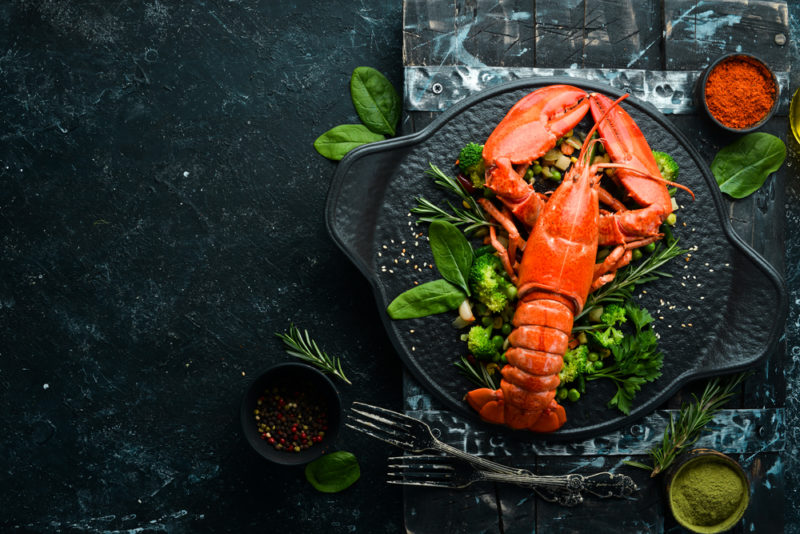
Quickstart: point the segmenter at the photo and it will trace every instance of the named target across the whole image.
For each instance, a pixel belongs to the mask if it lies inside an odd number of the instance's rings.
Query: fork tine
[[[375,418],[382,417],[389,420],[389,421],[407,426],[414,424],[420,424],[421,422],[411,417],[401,413],[377,406],[367,404],[362,402],[354,401],[351,410],[362,415],[369,416]],[[361,410],[356,409],[357,405]]]
[[[410,462],[412,461],[421,463],[430,462],[435,462],[445,464],[449,464],[453,463],[453,458],[448,456],[440,455],[421,455],[413,454],[409,455],[389,457],[388,460],[393,461],[405,461]]]
[[[401,441],[394,436],[366,422],[353,418],[348,417],[348,420],[359,423],[360,425],[373,426],[374,429],[369,429],[364,426],[359,426],[348,423],[345,423],[345,426],[354,430],[361,432],[379,440],[383,441],[406,450],[412,450],[413,446],[409,443]]]
[[[431,487],[446,488],[451,488],[455,487],[452,484],[444,482],[437,482],[431,481],[423,482],[400,480],[387,480],[386,482],[389,484],[401,485],[410,486]]]
[[[392,425],[387,425],[371,420],[362,419],[352,414],[347,414],[347,420],[352,423],[360,425],[375,432],[384,434],[394,439],[403,440],[403,438],[410,438],[409,433],[404,429],[396,427]]]
[[[401,470],[404,473],[417,473],[421,472],[442,473],[452,473],[456,470],[453,466],[445,464],[428,463],[398,464],[389,463],[387,467]]]

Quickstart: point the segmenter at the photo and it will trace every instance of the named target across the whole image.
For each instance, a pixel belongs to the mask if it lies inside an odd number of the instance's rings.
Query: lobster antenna
[[[603,112],[602,116],[595,123],[588,133],[586,137],[588,139],[592,137],[597,129],[599,124],[605,119],[609,112],[623,100],[630,96],[628,93],[626,93],[613,102],[611,106]],[[584,144],[579,155],[579,159],[585,160],[585,156],[586,152],[587,144]],[[591,98],[591,95],[588,97]]]
[[[695,200],[695,196],[692,190],[685,185],[667,180],[660,176],[657,176],[640,169],[625,164],[609,163],[599,163],[594,166],[597,168],[619,168],[634,172],[646,178],[671,186],[676,187],[685,191],[691,195],[693,200]]]

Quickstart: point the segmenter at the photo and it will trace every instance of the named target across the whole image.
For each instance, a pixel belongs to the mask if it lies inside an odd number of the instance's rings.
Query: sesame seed
[[[415,347],[413,345],[411,348],[412,351],[415,351]]]
[[[409,331],[410,333],[414,333],[415,331],[414,329],[410,329]]]
[[[383,245],[382,247],[383,249],[387,249],[389,248],[385,245]]]

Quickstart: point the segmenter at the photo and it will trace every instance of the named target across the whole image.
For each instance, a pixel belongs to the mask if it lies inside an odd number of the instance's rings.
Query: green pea
[[[481,323],[482,323],[484,327],[492,325],[494,320],[490,315],[486,315],[486,316],[481,317]]]
[[[536,175],[541,174],[542,170],[542,166],[539,164],[534,164],[530,169],[534,175]]]
[[[603,362],[600,360],[597,361],[593,363],[593,368],[595,371],[603,368]]]
[[[526,172],[524,176],[524,178],[526,181],[530,181],[534,176],[535,172],[532,168],[529,168]]]
[[[644,251],[650,253],[651,253],[655,250],[656,246],[655,243],[651,243],[643,247]]]
[[[550,178],[555,181],[561,181],[562,177],[561,172],[557,170],[553,169],[551,169],[551,174]]]
[[[599,354],[596,352],[590,352],[588,355],[588,360],[592,362],[595,362],[599,360]]]
[[[502,335],[496,335],[491,338],[491,340],[494,345],[498,350],[502,349],[505,339]]]
[[[507,364],[508,364],[508,360],[506,355],[507,354],[503,353],[500,358],[500,362],[498,363]]]
[[[568,391],[567,397],[571,402],[575,402],[580,398],[580,394],[578,390],[573,388]]]
[[[517,289],[514,285],[510,284],[505,288],[505,290],[504,291],[506,295],[510,300],[514,300],[516,298],[517,294]]]
[[[638,249],[634,249],[632,252],[632,260],[637,260],[641,259],[642,255],[642,252]]]
[[[557,398],[560,400],[564,400],[566,399],[568,395],[568,391],[564,388],[559,388],[557,391]]]
[[[670,213],[667,217],[665,221],[665,222],[671,226],[675,225],[677,221],[677,217],[675,213]]]
[[[512,325],[509,323],[504,323],[501,328],[501,332],[504,336],[508,336],[510,334],[512,329]]]

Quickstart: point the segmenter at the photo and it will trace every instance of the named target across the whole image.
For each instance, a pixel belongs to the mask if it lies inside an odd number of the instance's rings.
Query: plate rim
[[[626,415],[599,424],[572,430],[568,429],[549,433],[538,433],[525,430],[513,430],[506,427],[483,422],[477,413],[469,411],[463,406],[454,409],[448,400],[442,399],[437,393],[437,386],[407,353],[389,327],[393,322],[383,308],[382,293],[376,274],[353,252],[335,230],[335,210],[344,180],[353,164],[360,159],[374,153],[390,151],[424,142],[454,117],[473,105],[501,94],[518,90],[560,84],[577,86],[583,90],[601,92],[610,96],[620,97],[627,92],[596,81],[557,76],[553,77],[530,77],[496,85],[469,96],[442,112],[428,125],[418,132],[360,146],[350,151],[339,163],[329,186],[325,209],[325,222],[329,234],[340,249],[365,277],[369,283],[386,333],[403,365],[425,389],[448,409],[461,416],[467,417],[474,427],[515,436],[553,441],[568,441],[604,435],[632,423],[650,413],[689,382],[713,376],[721,376],[752,368],[774,351],[783,332],[788,314],[788,294],[784,278],[771,264],[736,233],[725,213],[724,201],[708,164],[683,133],[668,120],[655,106],[630,94],[625,102],[647,115],[674,136],[697,164],[709,188],[725,237],[762,271],[775,288],[779,296],[777,315],[768,341],[760,353],[746,362],[709,370],[687,371],[679,375],[655,397]]]

